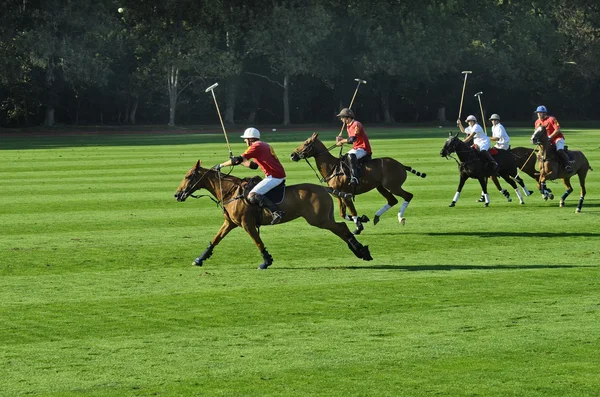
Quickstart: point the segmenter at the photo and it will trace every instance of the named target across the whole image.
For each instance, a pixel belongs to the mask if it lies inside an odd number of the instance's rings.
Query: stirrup
[[[354,176],[352,176],[349,183],[351,185],[358,185],[359,183],[358,179]]]
[[[284,211],[280,210],[279,210],[272,213],[272,218],[271,225],[274,225],[280,223],[285,213]]]

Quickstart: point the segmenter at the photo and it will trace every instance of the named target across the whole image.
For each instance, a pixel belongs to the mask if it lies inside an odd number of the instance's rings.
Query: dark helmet
[[[355,118],[354,114],[352,110],[348,108],[343,108],[340,112],[336,117],[348,117],[353,119]]]

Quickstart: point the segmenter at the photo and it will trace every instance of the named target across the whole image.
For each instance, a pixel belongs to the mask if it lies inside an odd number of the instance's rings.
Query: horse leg
[[[538,188],[541,194],[542,194],[542,198],[546,201],[549,199],[552,200],[554,199],[554,195],[552,193],[546,186],[546,180],[545,176],[540,176],[538,184]]]
[[[512,202],[512,200],[510,196],[510,194],[507,190],[502,188],[496,175],[489,176],[500,193],[501,193],[505,196],[508,202]],[[478,202],[485,202],[485,199],[483,191],[482,194]],[[506,180],[506,178],[502,177]]]
[[[523,179],[518,175],[514,178],[516,181],[521,187],[526,196],[529,196],[533,194],[533,191],[531,191],[526,187]]]
[[[346,242],[350,250],[360,259],[367,261],[369,261],[373,259],[370,253],[368,246],[363,246],[350,231],[345,223],[340,222],[336,222],[332,219],[324,219],[320,217],[316,217],[312,220],[306,219],[308,223],[319,228],[328,230],[330,231]]]
[[[339,210],[340,212],[340,216],[343,218],[341,219],[346,219],[346,208],[347,208],[342,198],[338,197],[337,196],[338,202]]]
[[[395,196],[382,186],[378,186],[376,189],[387,201],[387,203],[377,211],[374,217],[373,224],[376,225],[379,221],[381,216],[386,212],[392,207],[398,203],[398,201]]]
[[[404,200],[399,210],[398,215],[398,220],[401,225],[405,224],[404,214],[410,202],[414,196],[413,194],[405,190],[400,187],[393,189],[389,189],[392,193],[399,196],[403,198]]]
[[[485,202],[485,207],[488,207],[490,202],[489,195],[487,192],[487,178],[485,177],[479,177],[478,180],[481,186]]]
[[[576,213],[580,213],[583,205],[584,198],[586,194],[585,179],[589,168],[584,166],[585,167],[581,167],[578,171],[578,175],[581,189],[580,197],[576,211]]]
[[[252,239],[260,252],[263,258],[263,263],[260,264],[258,268],[264,270],[268,268],[273,262],[273,258],[266,249],[262,240],[259,235],[259,231],[253,218],[247,218],[242,220],[242,226]],[[253,216],[252,214],[248,216]]]
[[[519,189],[519,186],[517,185],[516,178],[512,177],[508,172],[505,172],[501,174],[502,178],[514,189],[516,194],[518,197],[520,204],[523,205],[524,201],[523,196]],[[511,201],[510,198],[509,201]]]
[[[228,219],[226,219],[221,227],[215,236],[209,244],[206,250],[198,257],[193,261],[193,265],[198,266],[202,266],[204,261],[210,258],[212,254],[214,247],[232,230],[237,226],[232,222]]]
[[[563,183],[567,189],[560,198],[559,207],[564,207],[566,198],[573,192],[573,188],[570,182],[570,177],[567,177],[562,179]]]
[[[449,205],[449,207],[454,207],[458,200],[460,196],[460,194],[468,177],[466,174],[461,173],[460,176],[459,184],[457,188],[457,190],[452,201]]]
[[[344,218],[346,220],[354,222],[357,228],[352,232],[354,235],[359,235],[364,229],[363,222],[367,222],[370,220],[366,215],[358,216],[354,204],[351,199],[343,199],[344,204],[350,212],[350,215],[346,214]]]

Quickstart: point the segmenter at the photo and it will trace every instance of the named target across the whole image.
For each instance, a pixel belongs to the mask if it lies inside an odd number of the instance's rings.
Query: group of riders
[[[285,213],[271,200],[265,195],[270,191],[284,182],[286,178],[286,173],[273,148],[268,144],[260,139],[260,132],[255,128],[247,128],[241,137],[249,147],[240,155],[232,157],[228,160],[216,166],[217,170],[230,166],[241,165],[254,169],[260,167],[266,177],[254,187],[248,195],[248,201],[268,210],[272,215],[272,225],[280,222]],[[348,108],[344,108],[337,115],[346,127],[348,138],[343,138],[340,134],[336,138],[336,147],[347,143],[352,144],[352,148],[346,153],[350,169],[349,185],[355,185],[359,184],[358,173],[358,166],[359,160],[370,157],[372,152],[368,137],[362,124],[355,119],[354,112]],[[494,148],[498,150],[510,150],[510,139],[504,127],[498,114],[492,114],[489,120],[493,123],[492,138],[488,137],[474,115],[469,115],[466,119],[467,127],[463,126],[461,120],[457,119],[457,125],[461,131],[467,135],[465,142],[472,142],[474,147],[482,153],[493,168],[497,169],[498,165],[490,152],[491,142],[496,142]],[[535,128],[543,126],[552,145],[554,145],[567,173],[573,173],[567,155],[564,150],[564,136],[555,117],[549,115],[546,106],[541,105],[536,108],[537,119],[535,123]]]

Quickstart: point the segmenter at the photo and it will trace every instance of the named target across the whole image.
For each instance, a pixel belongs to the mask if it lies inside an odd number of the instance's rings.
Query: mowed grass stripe
[[[508,202],[490,186],[491,207],[475,202],[481,190],[476,181],[469,181],[456,208],[447,208],[459,182],[456,162],[438,157],[447,130],[376,128],[371,135],[376,156],[391,156],[429,176],[425,179],[409,175],[404,187],[416,195],[406,212],[407,226],[398,225],[395,206],[374,226],[370,222],[358,239],[371,248],[374,262],[358,261],[338,237],[300,221],[261,229],[261,236],[276,262],[266,273],[254,270],[262,258],[243,229],[233,230],[202,268],[192,267],[190,262],[203,251],[222,223],[222,211],[206,198],[177,204],[172,194],[187,170],[200,158],[209,167],[228,158],[222,135],[122,136],[11,139],[0,163],[0,318],[0,360],[6,375],[0,378],[0,395],[129,395],[384,395],[592,395],[600,386],[596,373],[600,365],[591,353],[599,343],[598,226],[600,184],[594,171],[588,177],[588,193],[582,214],[574,214],[579,186],[560,210],[556,201],[565,188],[551,183],[557,199],[544,203],[537,192],[522,205]],[[288,155],[313,131],[266,135],[286,167],[289,183],[320,183],[305,162],[291,163]],[[592,164],[600,164],[600,154],[593,143],[597,130],[582,130],[567,137],[570,148],[585,150]],[[385,202],[376,191],[356,197],[358,211],[371,217]],[[515,130],[515,146],[528,146],[529,129]],[[233,175],[250,177],[258,172],[236,166]],[[339,130],[319,134],[329,146]],[[245,148],[232,134],[232,149],[236,154]],[[534,181],[524,176],[530,190]]]

